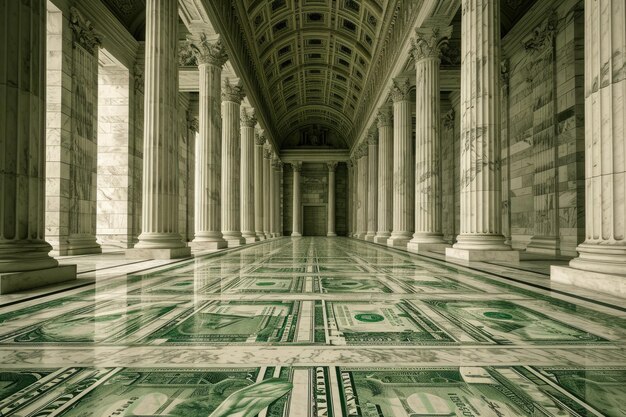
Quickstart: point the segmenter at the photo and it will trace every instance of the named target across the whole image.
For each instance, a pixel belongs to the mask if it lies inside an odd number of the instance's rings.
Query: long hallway
[[[13,299],[0,308],[0,416],[287,416],[626,416],[626,309],[597,293],[593,302],[580,290],[563,286],[553,292],[534,281],[515,280],[357,240],[342,238],[284,238],[173,263],[137,265],[135,273],[110,272],[83,286],[33,298]]]

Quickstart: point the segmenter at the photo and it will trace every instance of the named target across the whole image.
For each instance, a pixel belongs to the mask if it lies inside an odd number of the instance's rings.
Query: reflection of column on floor
[[[48,179],[46,187],[47,207],[46,221],[49,238],[54,248],[54,255],[75,255],[101,252],[100,246],[96,241],[96,218],[98,107],[98,60],[100,39],[89,21],[84,18],[79,10],[72,7],[68,17],[51,5],[51,29],[59,32],[52,34],[48,49],[51,57],[47,76],[51,90],[47,106],[47,123],[49,139],[47,143]]]
[[[147,24],[145,54],[145,84],[144,101],[145,123],[143,155],[142,224],[142,232],[135,248],[126,251],[126,257],[133,258],[169,259],[190,256],[190,250],[182,240],[179,231],[179,199],[178,138],[176,133],[178,96],[178,61],[177,52],[178,5],[168,0],[148,0],[146,7]]]
[[[2,124],[3,138],[0,143],[0,237],[0,294],[76,279],[76,265],[59,267],[57,261],[47,254],[53,249],[44,239],[45,171],[46,103],[45,67],[46,57],[46,1],[32,1],[4,2],[3,10],[9,16],[19,17],[19,21],[6,20],[7,24],[0,33],[0,50],[10,51],[8,56],[22,59],[5,59],[0,76],[2,112],[7,112]]]
[[[461,80],[461,232],[453,248],[446,248],[446,257],[468,261],[494,260],[514,261],[519,259],[519,254],[504,243],[501,220],[500,131],[500,88],[499,84],[500,62],[500,10],[499,3],[485,0],[470,0],[463,3],[462,37],[464,56],[462,61]],[[476,83],[477,79],[483,80],[478,90]]]
[[[585,97],[585,152],[586,178],[585,209],[586,237],[584,242],[578,246],[579,257],[572,260],[569,268],[552,266],[551,279],[557,282],[577,285],[626,297],[626,229],[626,171],[624,139],[626,130],[626,116],[624,101],[626,97],[625,60],[626,42],[626,9],[622,0],[586,0],[585,5]]]

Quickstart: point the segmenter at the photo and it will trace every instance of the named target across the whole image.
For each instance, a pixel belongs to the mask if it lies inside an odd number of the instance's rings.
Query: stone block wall
[[[583,93],[584,71],[583,67],[582,0],[563,0],[552,2],[538,2],[503,39],[504,79],[509,81],[503,95],[502,151],[504,234],[510,233],[513,246],[519,249],[525,249],[534,237],[555,236],[561,254],[574,256],[577,245],[584,236],[584,98]],[[511,187],[507,194],[507,183]]]

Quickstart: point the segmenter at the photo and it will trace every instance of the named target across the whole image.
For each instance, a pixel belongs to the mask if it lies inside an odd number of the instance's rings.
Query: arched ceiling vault
[[[356,114],[366,87],[381,51],[385,47],[390,29],[398,17],[399,5],[404,2],[420,2],[416,0],[232,0],[230,13],[225,13],[225,8],[214,7],[212,19],[216,20],[217,26],[231,31],[219,31],[235,45],[235,39],[242,41],[255,72],[256,80],[280,142],[299,130],[304,131],[313,125],[331,130],[343,138],[346,147],[350,147],[355,140],[349,136],[354,132]],[[210,13],[212,6],[210,0],[207,5]]]

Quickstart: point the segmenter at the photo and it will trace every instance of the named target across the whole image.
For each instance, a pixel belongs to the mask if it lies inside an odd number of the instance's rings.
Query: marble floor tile
[[[553,290],[536,274],[543,266],[488,265],[489,272],[478,265],[460,265],[345,238],[281,238],[222,252],[198,255],[192,260],[127,262],[115,254],[68,258],[63,262],[77,262],[85,278],[78,288],[66,287],[0,297],[0,416],[247,416],[334,416],[341,417],[400,416],[626,416],[626,309],[611,296],[598,296],[562,285]]]

